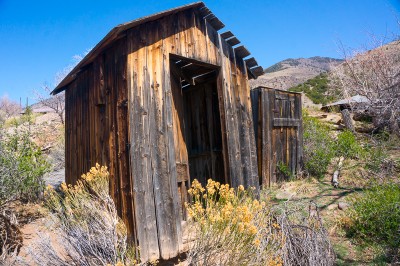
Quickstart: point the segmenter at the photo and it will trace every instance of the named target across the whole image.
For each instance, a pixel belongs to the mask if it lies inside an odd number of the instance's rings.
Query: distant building
[[[37,103],[30,106],[29,106],[31,109],[33,114],[34,113],[44,114],[49,113],[56,113],[55,110],[49,107],[45,106],[40,103]],[[24,108],[21,112],[20,114],[25,114],[26,112],[26,108]]]
[[[355,95],[355,96],[349,98],[343,99],[333,103],[325,105],[320,109],[326,112],[333,110],[337,109],[335,110],[341,111],[345,109],[359,110],[363,110],[369,102],[369,100],[364,96],[359,95]]]

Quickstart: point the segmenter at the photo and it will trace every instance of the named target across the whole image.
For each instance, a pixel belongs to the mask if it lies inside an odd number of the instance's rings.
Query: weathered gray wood
[[[274,152],[272,148],[272,139],[273,127],[271,122],[273,118],[273,114],[271,112],[270,104],[273,96],[269,91],[265,91],[261,90],[260,93],[262,98],[261,102],[262,118],[262,138],[263,142],[262,147],[262,158],[261,158],[263,166],[263,171],[262,173],[263,181],[262,185],[265,187],[269,187],[271,183],[271,178],[273,169],[272,168],[273,163],[272,158]]]
[[[265,73],[264,72],[264,71],[262,67],[260,66],[256,66],[258,67],[254,67],[249,70],[257,77]]]
[[[284,176],[276,167],[278,163],[284,163],[294,176],[301,169],[302,159],[302,130],[301,107],[301,94],[271,89],[263,87],[260,87],[253,90],[259,92],[259,94],[252,92],[252,103],[253,113],[256,109],[260,115],[258,121],[260,129],[255,134],[257,138],[262,138],[257,144],[259,170],[262,169],[259,173],[261,185],[266,187],[278,181],[283,180]],[[260,102],[259,106],[255,107],[256,100]],[[259,99],[255,99],[258,95]]]
[[[158,238],[154,200],[153,186],[150,151],[150,108],[151,92],[149,88],[149,80],[147,71],[147,48],[142,45],[141,40],[138,36],[138,31],[132,31],[128,32],[128,51],[137,51],[137,53],[131,53],[128,57],[128,85],[130,89],[129,107],[130,119],[131,123],[130,128],[131,155],[130,159],[132,167],[132,171],[133,195],[135,203],[135,209],[138,238],[141,249],[140,254],[142,261],[146,261],[160,258],[160,253],[158,243]]]
[[[240,71],[247,71],[243,60],[239,60],[239,66],[237,72],[237,90],[239,93],[239,101],[237,106],[239,109],[240,115],[238,116],[240,123],[239,131],[241,135],[240,140],[242,164],[247,166],[243,168],[243,178],[245,187],[255,187],[258,192],[259,188],[257,160],[254,131],[252,116],[252,112],[251,105],[250,95],[244,92],[249,90],[242,90],[249,86],[246,78],[247,74],[240,75]]]
[[[215,17],[208,19],[210,18],[207,18],[208,22],[212,25],[214,29],[218,31],[219,30],[225,27],[225,26],[218,18],[214,16]]]
[[[301,94],[297,94],[295,99],[295,103],[296,109],[295,108],[296,117],[300,120],[298,130],[296,131],[297,145],[297,149],[296,170],[298,171],[302,169],[303,165],[303,125],[302,112],[302,108],[297,108],[297,106],[302,106],[302,98],[301,100],[302,95]]]
[[[273,121],[275,127],[298,127],[299,125],[299,119],[287,118],[274,118]]]
[[[220,40],[220,45],[223,52],[221,55],[221,72],[223,84],[222,88],[222,92],[225,110],[222,111],[225,112],[226,140],[227,138],[228,159],[230,183],[234,188],[244,184],[243,178],[240,147],[238,121],[236,105],[236,97],[235,76],[232,75],[232,64],[234,67],[235,58],[232,47],[231,49],[221,37]],[[229,57],[222,57],[222,55],[226,55]]]

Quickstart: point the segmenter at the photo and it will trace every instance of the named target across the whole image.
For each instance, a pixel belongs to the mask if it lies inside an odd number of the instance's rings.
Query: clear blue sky
[[[0,0],[0,97],[6,95],[15,100],[21,98],[31,97],[29,101],[33,102],[32,91],[44,83],[53,84],[55,74],[71,63],[73,55],[80,54],[94,46],[116,25],[143,16],[192,2],[180,0],[166,0],[162,1],[122,0],[107,1],[101,0],[36,1]],[[319,56],[339,57],[335,43],[338,39],[350,47],[358,47],[367,41],[369,32],[380,36],[394,32],[400,32],[400,27],[396,23],[396,18],[400,13],[400,0],[261,0],[245,1],[211,0],[204,3],[227,25],[222,31],[231,30],[242,42],[263,67],[267,67],[281,60],[288,58]]]

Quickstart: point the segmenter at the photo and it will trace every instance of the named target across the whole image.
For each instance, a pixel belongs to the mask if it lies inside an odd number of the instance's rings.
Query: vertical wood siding
[[[83,71],[78,76],[75,81],[70,84],[66,90],[66,182],[73,184],[86,172],[97,163],[108,166],[110,174],[110,193],[117,205],[118,213],[126,224],[131,241],[135,241],[135,222],[133,208],[132,188],[130,175],[129,146],[128,131],[129,131],[126,71],[126,48],[123,38],[108,49]]]
[[[180,181],[189,162],[188,147],[185,141],[183,121],[184,105],[176,99],[195,100],[195,95],[182,95],[172,88],[180,85],[178,80],[174,79],[170,67],[170,55],[176,55],[213,65],[220,71],[213,84],[204,86],[206,117],[213,126],[205,131],[211,142],[207,149],[211,150],[209,169],[211,176],[221,175],[221,179],[235,187],[241,185],[258,187],[258,176],[249,87],[246,69],[242,58],[236,58],[234,51],[206,20],[201,18],[194,9],[188,9],[150,22],[144,23],[126,31],[122,38],[115,42],[82,71],[77,76],[66,88],[66,182],[73,183],[97,162],[108,166],[110,171],[110,192],[127,227],[131,241],[139,244],[142,261],[173,258],[182,250],[182,234],[181,230],[182,204],[178,189],[184,194],[187,183]],[[197,118],[192,114],[192,121]],[[211,147],[217,147],[214,152]]]

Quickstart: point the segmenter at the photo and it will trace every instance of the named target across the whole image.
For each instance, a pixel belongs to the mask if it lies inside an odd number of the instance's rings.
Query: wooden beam
[[[249,59],[244,60],[246,64],[246,65],[248,68],[252,68],[258,65],[258,64],[254,57],[252,57]]]
[[[209,19],[207,19],[213,28],[217,31],[225,27],[225,26],[215,15],[213,18]]]
[[[234,36],[232,32],[230,31],[226,31],[228,32],[225,32],[221,34],[220,35],[222,39],[226,39],[230,38]]]
[[[227,40],[226,40],[229,45],[234,46],[240,43],[240,41],[236,38],[238,37],[233,37],[229,39]]]
[[[218,75],[218,71],[214,71],[216,70],[209,72],[202,75],[198,76],[194,78],[193,79],[195,83],[201,83],[214,78]]]
[[[220,67],[215,65],[204,62],[189,58],[184,57],[179,55],[173,54],[170,55],[173,60],[183,60],[189,62],[187,63],[192,63],[198,65],[198,66],[202,66],[206,67],[210,69],[219,69]]]
[[[250,71],[257,77],[264,74],[263,68],[260,66],[256,66],[258,67],[251,68]]]
[[[210,20],[216,17],[213,13],[210,13],[204,17],[204,19],[209,20]]]
[[[204,6],[205,7],[203,7],[199,9],[199,14],[200,12],[201,17],[203,17],[203,18],[211,13],[211,12],[208,8]]]
[[[299,119],[285,118],[275,118],[274,117],[273,122],[274,127],[298,127],[299,125]]]
[[[234,47],[234,51],[235,53],[237,58],[244,58],[250,55],[250,53],[243,45],[235,48]]]

